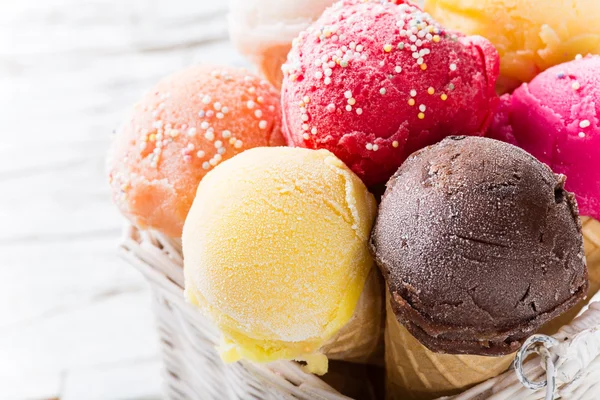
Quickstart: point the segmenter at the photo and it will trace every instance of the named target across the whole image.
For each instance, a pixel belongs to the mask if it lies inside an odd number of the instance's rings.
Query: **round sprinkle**
[[[328,68],[324,70],[324,73],[326,77],[330,77],[331,76],[333,71],[332,70],[331,68]]]
[[[304,103],[308,104],[309,102],[310,104],[310,97],[308,96],[304,96],[303,99]]]
[[[560,71],[557,75],[558,79],[563,79],[567,76],[566,75],[565,73],[561,71],[561,73]]]
[[[362,115],[363,111],[362,108],[357,108],[356,111],[357,115]]]
[[[327,85],[331,83],[331,79],[330,77],[326,77],[324,80],[324,83]]]
[[[584,120],[579,123],[580,128],[585,129],[583,128],[588,128],[591,124],[589,120]]]
[[[369,143],[366,144],[366,149],[370,151],[373,150],[373,144]]]
[[[580,83],[577,81],[576,81],[572,83],[572,86],[571,84],[573,90],[579,90],[581,87]]]
[[[350,112],[351,110],[352,112],[352,106],[350,105],[346,105],[346,110]]]
[[[411,106],[414,106],[416,104],[415,99],[412,98],[408,100],[408,104]]]
[[[433,95],[435,93],[435,89],[433,87],[429,87],[427,91],[429,93],[427,94]]]
[[[419,109],[421,112],[425,112],[426,110],[426,106],[423,104],[422,103],[419,107]]]
[[[315,135],[316,133],[317,135],[317,128],[315,127],[314,126],[311,130],[311,134]]]
[[[215,137],[214,138],[214,133],[210,131],[207,131],[204,136],[205,136],[206,139],[210,141],[213,141]]]
[[[303,125],[302,123],[302,128],[304,131],[308,131],[309,129],[309,125],[305,123]]]
[[[323,73],[321,71],[317,71],[315,74],[315,78],[317,79],[321,79],[323,77]]]
[[[196,128],[193,127],[188,129],[187,134],[189,136],[195,136],[197,132]]]
[[[577,54],[575,58],[576,60],[580,60],[584,57],[580,54]]]
[[[216,114],[216,116],[218,119],[222,119],[224,118],[224,114],[221,112],[220,112]]]
[[[349,98],[351,99],[348,99],[348,104],[350,105],[354,105],[356,102],[357,101],[353,98]]]
[[[440,96],[440,97],[442,101],[446,101],[448,97],[445,93]]]
[[[243,146],[243,142],[240,140],[236,140],[235,145],[234,143],[234,147],[238,149],[242,147]]]
[[[256,100],[259,104],[262,104],[264,101],[264,97],[262,96],[258,96]]]
[[[435,34],[437,35],[434,35],[432,39],[433,41],[433,42],[437,43],[440,42],[440,38],[441,39],[439,35]]]
[[[587,135],[583,132],[579,132],[578,136],[581,138],[583,138]]]
[[[427,64],[424,63],[420,65],[421,70],[426,70],[427,68]]]
[[[217,149],[222,147],[223,145],[222,141],[218,140],[214,142],[214,147],[217,148]]]
[[[307,114],[302,114],[301,116],[301,120],[305,122],[308,121],[309,118]]]
[[[202,103],[207,104],[209,104],[211,101],[211,97],[208,95],[204,95],[202,99]]]
[[[361,52],[363,51],[364,47],[364,46],[359,44],[359,45],[356,46],[356,51],[360,53]]]
[[[448,86],[449,90],[451,90],[451,91],[455,89],[455,85],[452,83],[451,82]]]
[[[379,147],[377,144],[374,144],[373,147],[373,151],[378,151]]]
[[[387,53],[391,52],[391,51],[393,47],[391,44],[385,44],[383,47],[384,51]]]
[[[226,148],[224,147],[222,147],[218,149],[218,154],[222,154],[221,155],[226,153]]]
[[[449,67],[451,71],[456,71],[457,67],[458,66],[454,63],[450,64],[450,67]]]
[[[209,128],[209,123],[205,121],[203,122],[202,122],[200,126],[201,126],[201,128],[206,130],[207,129]]]
[[[303,136],[304,139],[307,140],[309,139],[309,135],[306,133],[304,133]]]
[[[399,147],[399,142],[397,141],[393,141],[392,144],[393,147],[395,148]]]
[[[213,104],[213,108],[218,111],[220,110],[222,106],[220,102],[216,102]]]
[[[381,95],[385,95],[386,93],[387,92],[385,88],[381,88],[379,91]]]
[[[334,112],[336,107],[335,106],[333,103],[331,103],[327,105],[326,109],[330,112]]]
[[[246,103],[246,104],[249,109],[253,109],[255,106],[255,102],[251,100]]]
[[[254,114],[255,114],[255,117],[260,118],[261,118],[263,114],[262,110],[256,110]]]
[[[345,98],[350,99],[352,96],[352,92],[349,90],[344,93]]]
[[[265,129],[267,126],[267,121],[263,120],[262,119],[259,123],[259,128],[261,129]]]
[[[414,89],[413,88],[410,92],[410,96],[413,97],[415,97],[417,95],[417,91]]]
[[[401,50],[404,49],[405,45],[403,42],[400,42],[397,46],[397,48]]]
[[[402,67],[400,66],[396,66],[395,68],[395,72],[397,73],[401,73],[402,71]]]
[[[202,158],[205,157],[205,152],[201,150],[197,152],[196,155],[198,158]]]
[[[210,167],[210,163],[208,162],[203,162],[202,167],[203,169],[208,170]]]
[[[422,120],[423,119],[425,118],[425,114],[422,112],[421,111],[418,115],[418,118]]]
[[[231,132],[228,130],[224,130],[222,133],[222,137],[225,139],[227,139],[231,137]]]

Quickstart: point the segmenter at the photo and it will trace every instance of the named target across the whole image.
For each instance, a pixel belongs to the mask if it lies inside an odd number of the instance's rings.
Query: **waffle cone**
[[[281,68],[286,61],[287,55],[291,48],[291,43],[284,43],[280,44],[275,44],[268,47],[264,48],[262,54],[255,57],[255,63],[264,77],[273,85],[278,89],[280,89],[282,84],[283,76]]]
[[[352,318],[338,333],[323,346],[322,350],[330,359],[383,365],[383,311],[383,284],[377,268],[373,268],[369,274]]]
[[[551,335],[555,334],[562,326],[570,324],[573,319],[578,315],[581,310],[600,289],[600,222],[590,217],[581,217],[585,252],[587,264],[589,280],[589,286],[587,298],[578,303],[577,305],[564,314],[554,319],[540,329],[540,333]]]
[[[476,384],[496,376],[506,371],[514,358],[513,354],[501,357],[440,354],[432,352],[424,346],[407,331],[398,321],[390,305],[389,292],[386,293],[385,361],[386,371],[386,396],[388,400],[416,400],[432,399],[442,396],[457,394]]]

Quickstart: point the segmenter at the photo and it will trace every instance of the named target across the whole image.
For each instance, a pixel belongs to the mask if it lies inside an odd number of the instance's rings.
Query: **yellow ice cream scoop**
[[[487,38],[497,47],[501,60],[501,82],[508,90],[523,82],[527,82],[540,72],[550,67],[572,59],[578,54],[600,54],[600,2],[595,0],[425,0],[425,9],[444,26],[461,31],[466,34],[477,34]]]
[[[184,226],[183,235],[184,267],[187,299],[205,312],[223,333],[223,340],[219,350],[226,363],[244,359],[260,362],[289,359],[306,361],[309,371],[323,374],[327,371],[327,357],[318,350],[352,319],[367,279],[374,266],[367,244],[376,211],[376,202],[359,178],[329,151],[282,147],[250,149],[219,165],[202,180]]]

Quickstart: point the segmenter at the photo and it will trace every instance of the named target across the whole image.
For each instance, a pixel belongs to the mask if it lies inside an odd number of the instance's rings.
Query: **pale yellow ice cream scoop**
[[[359,178],[329,151],[281,147],[248,150],[221,164],[207,174],[201,182],[183,230],[184,267],[187,298],[205,312],[223,333],[223,341],[219,349],[222,358],[228,362],[246,359],[258,362],[291,359],[306,361],[309,371],[325,374],[327,367],[327,357],[318,350],[351,320],[373,264],[367,244],[376,211],[376,202]]]
[[[578,54],[600,54],[600,2],[595,0],[425,0],[425,9],[444,26],[472,35],[476,34],[488,38],[496,47],[501,58],[501,83],[510,89],[522,82],[527,82],[540,72],[550,67],[573,59]]]

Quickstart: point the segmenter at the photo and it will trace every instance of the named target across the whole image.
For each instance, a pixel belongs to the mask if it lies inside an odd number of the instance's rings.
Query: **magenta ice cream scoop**
[[[567,176],[566,189],[576,194],[581,215],[590,216],[600,220],[600,56],[588,56],[550,68],[528,83],[523,84],[511,95],[502,96],[501,105],[489,131],[488,136],[514,144],[524,149],[549,166],[553,171]]]

